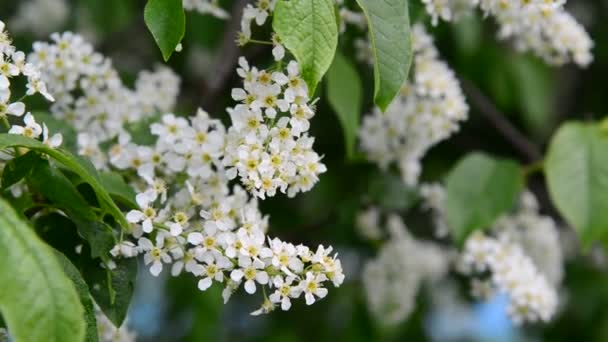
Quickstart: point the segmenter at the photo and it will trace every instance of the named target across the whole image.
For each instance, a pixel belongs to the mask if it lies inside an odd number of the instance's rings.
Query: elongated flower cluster
[[[196,116],[189,120],[169,114],[164,115],[161,122],[151,125],[151,132],[159,137],[154,147],[138,146],[127,141],[113,147],[112,164],[120,169],[133,170],[146,182],[135,181],[142,191],[136,196],[139,209],[128,213],[127,220],[134,224],[134,237],[138,239],[136,244],[125,240],[112,251],[115,256],[131,257],[142,253],[152,275],[158,275],[166,265],[171,264],[171,273],[176,276],[185,271],[199,278],[198,288],[205,291],[215,282],[225,284],[224,297],[226,301],[242,283],[247,293],[254,294],[259,286],[267,287],[270,294],[256,314],[270,311],[279,304],[284,311],[290,308],[292,299],[304,296],[308,305],[327,295],[324,283],[331,282],[338,287],[344,278],[340,261],[331,255],[332,249],[319,246],[315,252],[302,245],[296,245],[267,237],[268,219],[260,213],[257,202],[238,186],[230,189],[221,156],[226,132],[220,121],[211,119],[200,109]]]
[[[38,36],[45,36],[55,31],[65,24],[69,16],[69,3],[65,0],[25,0],[20,2],[15,15],[9,22],[12,29],[17,32],[30,32]]]
[[[0,20],[0,119],[5,126],[9,129],[9,125],[8,115],[15,117],[23,117],[23,122],[12,125],[8,132],[12,134],[17,134],[36,139],[41,138],[44,143],[52,147],[56,147],[61,144],[62,138],[59,133],[51,137],[48,129],[45,124],[41,125],[36,121],[33,115],[29,112],[25,114],[26,110],[25,105],[21,100],[25,97],[39,93],[50,101],[55,100],[47,90],[46,85],[41,79],[39,70],[33,65],[25,61],[25,53],[16,49],[12,44],[4,23]],[[19,76],[23,76],[27,78],[25,94],[19,100],[12,100],[11,84],[11,80]]]
[[[313,107],[309,105],[308,90],[306,84],[300,76],[298,64],[294,60],[289,63],[286,70],[273,72],[250,67],[245,58],[240,58],[238,72],[243,80],[243,88],[232,89],[232,97],[241,103],[229,109],[232,125],[228,131],[224,162],[229,178],[239,176],[245,187],[258,197],[274,196],[278,190],[292,197],[299,192],[309,191],[318,180],[319,174],[326,171],[325,165],[320,162],[321,158],[312,148],[315,139],[307,135],[310,125],[309,121],[314,115]]]
[[[202,14],[209,14],[213,16],[221,19],[225,19],[229,17],[229,15],[219,4],[219,0],[183,0],[183,8],[186,10],[196,11]]]
[[[496,239],[477,232],[467,240],[462,257],[462,268],[469,274],[488,272],[492,275],[486,282],[474,282],[474,294],[486,296],[497,291],[506,293],[510,299],[508,312],[512,320],[518,324],[527,321],[534,322],[539,321],[548,322],[557,310],[558,302],[558,296],[556,291],[534,264],[532,260],[524,251],[520,245],[510,240],[507,235],[499,234]]]
[[[397,162],[404,182],[411,185],[416,184],[421,170],[420,160],[432,146],[447,138],[459,129],[459,123],[467,118],[468,108],[458,81],[453,72],[446,64],[438,59],[438,52],[434,45],[432,38],[420,24],[413,26],[412,34],[414,53],[414,61],[412,71],[412,79],[403,86],[399,95],[384,113],[377,109],[371,115],[365,116],[359,134],[362,149],[370,160],[374,161],[384,168],[388,167],[392,162]]]
[[[487,298],[497,293],[505,293],[510,299],[508,312],[512,320],[517,323],[541,321],[546,322],[552,318],[558,308],[558,298],[556,287],[561,281],[563,273],[563,260],[558,230],[553,219],[539,214],[538,205],[534,196],[529,192],[524,192],[521,197],[519,207],[514,213],[502,216],[491,228],[492,236],[477,231],[466,241],[464,250],[458,261],[457,269],[462,273],[472,277],[472,294],[477,297]],[[443,199],[444,191],[440,184],[424,184],[422,193],[425,200],[425,206],[433,212],[434,222],[442,227],[447,227]]]
[[[559,285],[562,280],[564,272],[563,265],[564,261],[563,250],[558,226],[553,218],[539,214],[539,207],[536,198],[531,192],[525,191],[521,196],[519,203],[519,208],[512,214],[503,216],[495,223],[494,228],[499,234],[507,236],[509,241],[519,244],[525,252],[531,259],[536,267],[543,275],[549,283],[555,286]]]
[[[411,236],[401,218],[395,215],[390,215],[387,221],[386,227],[389,233],[389,240],[383,244],[378,255],[366,263],[363,269],[363,283],[369,308],[378,321],[388,325],[394,325],[406,320],[414,309],[416,302],[416,296],[420,288],[425,281],[435,281],[447,273],[449,263],[448,255],[437,246],[431,243],[420,241]],[[381,223],[368,221],[367,224],[371,224],[379,229]]]
[[[427,12],[432,16],[435,24],[439,19],[450,21],[457,18],[472,8],[479,7],[485,15],[494,17],[500,26],[499,38],[513,40],[516,48],[522,51],[531,51],[549,63],[557,65],[573,62],[583,67],[591,63],[593,57],[591,53],[593,42],[582,25],[577,22],[575,18],[563,8],[567,0],[542,0],[520,1],[496,0],[421,0],[426,6]]]
[[[109,59],[94,51],[93,46],[87,42],[79,35],[68,32],[60,34],[56,33],[51,35],[52,43],[40,42],[34,43],[32,52],[27,59],[42,71],[42,78],[56,98],[56,103],[50,108],[53,114],[74,126],[79,133],[78,141],[80,153],[89,157],[99,169],[107,167],[107,160],[98,145],[125,132],[125,124],[132,123],[160,112],[170,111],[175,103],[180,83],[179,78],[166,67],[159,67],[153,72],[143,72],[138,75],[135,89],[131,90],[124,85]]]

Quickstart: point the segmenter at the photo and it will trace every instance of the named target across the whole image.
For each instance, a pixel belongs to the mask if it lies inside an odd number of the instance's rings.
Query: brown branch
[[[472,82],[466,79],[461,79],[462,84],[465,92],[472,103],[485,118],[496,128],[498,132],[512,144],[518,151],[518,152],[530,162],[538,161],[542,158],[541,149],[507,120],[505,116],[483,92]]]
[[[216,108],[211,108],[230,80],[233,75],[238,59],[240,53],[239,48],[236,43],[237,34],[240,29],[240,23],[244,8],[250,0],[236,0],[233,5],[230,20],[227,24],[224,33],[221,46],[217,55],[214,63],[217,67],[210,79],[207,79],[205,84],[201,87],[204,91],[201,102],[203,108],[213,111]]]

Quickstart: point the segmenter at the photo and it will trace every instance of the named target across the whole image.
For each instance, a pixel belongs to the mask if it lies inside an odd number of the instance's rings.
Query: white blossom
[[[229,15],[219,4],[219,0],[183,0],[183,8],[186,10],[196,11],[202,14],[209,14],[213,16],[221,19],[225,19],[229,17]]]
[[[437,246],[431,243],[418,240],[411,236],[400,217],[392,215],[388,217],[386,227],[390,237],[382,246],[377,256],[364,265],[362,277],[369,310],[378,321],[386,325],[394,325],[406,320],[414,309],[417,294],[419,289],[425,281],[435,281],[444,275],[448,268],[448,255]]]
[[[272,72],[251,67],[244,58],[240,58],[238,73],[243,79],[243,88],[232,89],[232,98],[241,102],[234,107],[228,109],[232,122],[227,134],[223,162],[227,168],[227,175],[231,178],[239,177],[247,189],[257,196],[263,199],[267,196],[273,196],[279,191],[287,194],[292,197],[299,192],[309,191],[319,179],[319,175],[327,170],[321,162],[321,158],[312,148],[314,141],[307,133],[314,110],[308,103],[308,90],[305,82],[301,79],[297,62],[291,60],[285,71],[276,71]]]
[[[414,57],[411,80],[404,84],[399,95],[383,114],[378,108],[370,115],[364,117],[359,133],[362,148],[368,159],[374,161],[384,168],[396,161],[405,184],[416,185],[421,169],[420,161],[431,147],[450,136],[459,129],[459,123],[467,118],[468,107],[458,81],[447,65],[438,59],[438,52],[433,43],[432,38],[421,25],[413,25],[412,34]]]
[[[566,0],[542,0],[520,1],[492,0],[422,0],[428,13],[432,16],[434,25],[439,19],[447,21],[457,20],[460,16],[474,8],[479,7],[486,16],[494,17],[499,25],[498,38],[512,40],[517,49],[523,51],[531,51],[549,63],[557,65],[561,65],[572,61],[580,66],[585,67],[593,61],[591,50],[594,44],[582,25],[569,13],[564,8]]]
[[[17,32],[31,32],[39,36],[45,36],[55,31],[65,24],[69,16],[70,12],[69,3],[65,0],[27,0],[20,1],[15,16],[10,19],[10,26]]]

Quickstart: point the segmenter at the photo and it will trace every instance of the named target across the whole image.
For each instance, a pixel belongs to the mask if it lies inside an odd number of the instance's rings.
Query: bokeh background
[[[142,341],[326,341],[573,341],[608,341],[608,259],[599,247],[587,251],[569,250],[561,296],[563,304],[556,319],[551,324],[514,327],[505,314],[505,298],[497,297],[485,303],[474,302],[468,295],[467,282],[454,274],[439,284],[425,286],[418,295],[416,310],[405,323],[388,328],[369,314],[359,276],[364,261],[376,254],[377,247],[356,235],[355,214],[372,203],[404,214],[409,228],[419,237],[431,237],[430,218],[420,210],[416,196],[403,186],[396,172],[382,172],[364,161],[346,162],[341,126],[324,98],[321,84],[317,114],[312,121],[312,135],[316,137],[315,150],[322,154],[329,170],[313,190],[294,199],[278,196],[262,203],[262,211],[271,216],[270,234],[294,243],[331,244],[339,251],[348,278],[341,288],[331,290],[327,298],[310,307],[298,300],[289,312],[276,311],[266,316],[253,317],[248,314],[259,306],[259,298],[237,294],[227,305],[222,304],[221,289],[215,286],[203,294],[196,288],[196,279],[186,276],[173,279],[165,273],[156,279],[141,266],[128,323]],[[496,25],[479,14],[453,24],[431,25],[418,0],[411,0],[412,21],[423,21],[434,35],[441,54],[462,81],[471,111],[460,132],[431,151],[424,160],[423,180],[440,180],[458,159],[471,150],[479,150],[529,163],[533,150],[544,151],[548,140],[560,122],[569,119],[593,120],[607,114],[608,49],[608,0],[577,0],[568,2],[568,8],[586,28],[595,42],[593,63],[584,71],[572,65],[554,69],[533,56],[515,52],[508,43],[496,40]],[[42,11],[38,20],[44,20],[43,29],[33,28],[18,12],[27,0],[0,0],[0,19],[8,23],[17,47],[28,52],[33,41],[48,40],[49,32],[70,30],[80,33],[92,41],[98,50],[111,58],[127,83],[132,82],[137,72],[163,62],[160,54],[143,21],[144,0],[69,0],[66,8],[52,7]],[[234,44],[239,9],[248,1],[221,1],[223,8],[233,12],[234,19],[222,20],[192,12],[187,12],[187,28],[182,51],[171,58],[169,66],[183,78],[177,114],[187,115],[200,106],[216,117],[227,120],[225,108],[231,104],[230,89],[239,83],[234,70],[238,56],[245,55],[257,66],[271,62],[270,50],[254,46],[241,49]],[[527,150],[517,147],[500,132],[502,124],[495,114],[507,120],[534,143]],[[543,213],[558,217],[548,201],[542,178],[532,180],[530,187],[540,199]],[[373,81],[371,69],[360,63],[358,67],[366,92],[364,109],[371,109]],[[340,48],[349,56],[355,56],[347,41]],[[577,246],[571,235],[564,231],[567,246]]]

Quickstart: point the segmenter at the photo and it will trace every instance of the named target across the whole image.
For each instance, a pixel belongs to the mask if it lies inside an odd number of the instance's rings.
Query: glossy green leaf
[[[129,229],[129,225],[120,209],[116,205],[109,194],[104,189],[100,182],[95,168],[86,160],[81,157],[72,155],[71,153],[62,149],[53,149],[42,143],[40,141],[13,134],[0,134],[0,150],[12,147],[23,147],[43,153],[52,158],[66,168],[75,173],[93,188],[102,209],[113,216],[123,229]]]
[[[18,218],[14,210],[4,200],[0,198],[0,283],[2,287],[0,293],[0,310],[15,341],[39,342],[82,342],[85,336],[85,323],[83,319],[84,310],[74,286],[63,270],[50,247],[40,240],[29,226]]]
[[[28,176],[30,172],[36,163],[40,160],[40,156],[34,151],[30,151],[30,152],[12,159],[7,162],[4,168],[2,175],[2,189],[4,190],[20,181],[22,179]]]
[[[56,207],[67,213],[76,224],[80,235],[88,242],[91,249],[91,255],[94,259],[98,257],[107,262],[110,256],[109,252],[116,243],[111,227],[101,221],[89,206],[89,205],[68,178],[56,168],[52,167],[48,161],[41,160],[34,168],[28,182],[33,189],[41,194],[50,202],[52,206]]]
[[[376,105],[384,111],[389,105],[397,94],[407,78],[412,60],[412,51],[408,4],[407,0],[357,0],[367,19],[369,28],[369,33],[374,61],[375,93],[374,97]]]
[[[307,83],[310,96],[314,94],[317,85],[329,68],[334,58],[338,40],[338,31],[334,7],[334,1],[330,0],[279,0],[276,5],[274,13],[273,28],[280,38],[285,46],[296,58],[300,65],[302,77]]]
[[[55,250],[55,255],[67,276],[72,282],[78,294],[79,298],[84,310],[84,318],[86,325],[85,342],[96,342],[99,340],[94,305],[89,292],[89,288],[82,277],[82,276],[78,270],[65,255],[60,252]]]
[[[169,61],[168,60],[182,40],[185,32],[185,16],[182,4],[182,0],[148,0],[144,10],[144,18],[148,28],[160,49],[165,61]]]
[[[546,177],[550,195],[552,200],[559,211],[573,228],[577,231],[583,244],[588,246],[592,241],[601,240],[605,242],[608,235],[608,136],[597,124],[572,122],[563,125],[554,136],[550,144],[545,164]]]
[[[129,258],[127,259],[117,259],[115,268],[111,270],[101,269],[98,263],[92,262],[85,266],[83,270],[83,276],[87,283],[91,288],[91,294],[106,316],[119,328],[126,317],[128,309],[134,290],[137,271],[137,258]]]
[[[347,156],[351,159],[354,154],[357,134],[359,127],[361,111],[362,89],[361,81],[357,72],[353,65],[340,53],[336,53],[335,58],[327,74],[327,97],[330,104],[337,115],[343,129]]]
[[[83,220],[96,220],[97,216],[67,177],[58,169],[50,165],[49,161],[40,159],[34,166],[28,179],[28,183],[33,190],[41,194],[54,206],[66,212],[69,216]]]
[[[450,173],[446,180],[446,211],[447,221],[456,242],[461,245],[471,232],[481,229],[488,229],[500,215],[511,209],[515,205],[517,198],[523,187],[523,173],[516,162],[509,160],[493,158],[481,153],[471,153],[460,161]]]

